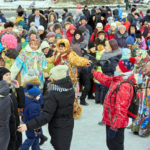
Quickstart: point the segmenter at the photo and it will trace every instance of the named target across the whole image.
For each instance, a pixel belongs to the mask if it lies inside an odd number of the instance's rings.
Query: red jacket
[[[122,24],[126,27],[126,31],[128,32],[130,25],[130,23],[131,22],[127,21]]]
[[[131,84],[129,83],[125,83],[121,84],[119,90],[117,94],[116,93],[112,94],[112,93],[120,83],[120,82],[124,80],[123,78],[123,74],[122,76],[112,77],[106,75],[100,72],[94,71],[93,76],[94,74],[95,79],[99,81],[102,84],[110,88],[105,98],[103,108],[103,123],[104,123],[114,129],[123,128],[127,127],[129,120],[127,114],[129,106],[130,106],[133,95],[133,88]],[[131,75],[128,79],[133,81],[135,83],[134,75]],[[116,96],[116,102],[114,102],[115,98]]]
[[[74,35],[75,34],[71,34],[70,31],[72,29],[76,30],[76,27],[74,25],[70,25],[67,31],[67,35],[66,33],[67,38],[71,44],[72,39]]]
[[[95,42],[96,39],[98,35],[98,31],[99,30],[95,29],[90,38],[90,41]]]

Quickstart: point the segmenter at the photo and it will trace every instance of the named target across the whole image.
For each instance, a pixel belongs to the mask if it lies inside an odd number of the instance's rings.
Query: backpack
[[[139,100],[137,96],[137,88],[134,83],[130,80],[124,80],[126,81],[122,81],[116,88],[112,93],[113,96],[114,92],[116,92],[116,94],[117,94],[121,85],[121,84],[126,83],[130,83],[132,85],[133,89],[133,95],[131,103],[128,109],[128,113],[127,114],[129,118],[135,119],[137,117],[139,108]],[[114,102],[115,104],[116,102],[116,96]]]

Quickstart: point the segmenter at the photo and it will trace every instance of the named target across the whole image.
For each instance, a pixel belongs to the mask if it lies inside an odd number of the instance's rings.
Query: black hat
[[[0,81],[3,80],[3,77],[5,74],[10,72],[7,68],[1,67],[0,68]]]
[[[132,8],[131,11],[131,13],[137,10],[135,9],[137,8]]]
[[[62,9],[66,12],[68,12],[68,9],[66,8]]]
[[[141,38],[142,34],[141,36],[141,31],[139,29],[136,33],[136,38]]]
[[[147,12],[147,14],[150,13],[150,9],[148,9]]]
[[[104,31],[103,30],[98,32],[98,37],[101,33],[102,34],[106,35]]]
[[[78,35],[82,36],[82,32],[79,28],[79,30],[76,30],[74,33],[74,37],[76,34],[80,34]]]
[[[18,17],[19,15],[21,17],[24,13],[24,11],[19,11],[18,13]]]
[[[80,33],[84,33],[86,31],[86,27],[82,26],[80,28],[79,26],[79,30],[82,32]]]

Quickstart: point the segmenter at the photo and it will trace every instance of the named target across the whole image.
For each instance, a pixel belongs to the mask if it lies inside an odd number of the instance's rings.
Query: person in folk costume
[[[78,78],[77,80],[78,75],[77,71],[77,67],[85,67],[90,65],[91,63],[92,62],[87,59],[83,57],[78,56],[77,54],[70,49],[70,45],[68,40],[64,39],[62,39],[58,41],[56,45],[56,50],[53,55],[50,59],[47,59],[47,63],[49,64],[50,63],[54,64],[56,66],[62,64],[66,64],[69,68],[69,75],[71,79],[74,84],[74,86],[77,90],[78,84],[77,85]],[[77,100],[78,99],[75,99],[74,110],[74,118],[78,118],[81,114],[81,107],[79,107]]]
[[[1,39],[2,47],[3,45],[4,49],[1,53],[1,57],[2,57],[5,63],[5,67],[8,69],[10,69],[19,53],[18,53],[16,49],[17,47],[17,40],[15,36],[11,34],[4,34]]]
[[[134,71],[135,71],[137,83],[138,87],[139,87],[138,92],[140,103],[139,112],[137,117],[134,121],[130,127],[133,133],[137,133],[138,135],[142,137],[146,137],[146,136],[150,135],[150,100],[149,102],[150,94],[150,88],[149,90],[150,84],[149,76],[150,70],[150,58],[147,53],[148,52],[141,50],[143,49],[138,49],[136,52],[136,66]]]
[[[25,74],[27,74],[30,69],[36,69],[34,70],[38,71],[38,76],[41,84],[40,87],[42,89],[44,85],[44,78],[45,74],[43,70],[43,69],[47,67],[47,62],[45,57],[43,53],[40,48],[40,41],[36,40],[32,40],[29,42],[29,46],[28,44],[23,51],[19,54],[11,68],[11,73],[12,79],[15,79],[18,74],[20,73],[21,77],[21,85],[23,85],[25,78]]]

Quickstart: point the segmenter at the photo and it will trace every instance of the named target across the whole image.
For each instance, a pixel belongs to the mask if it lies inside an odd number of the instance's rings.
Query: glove
[[[116,136],[117,130],[115,130],[111,128],[109,128],[108,133],[108,137],[112,139]]]

